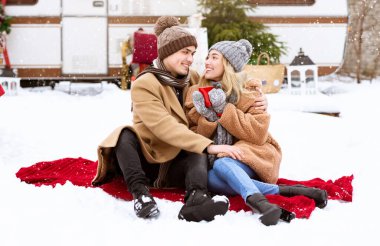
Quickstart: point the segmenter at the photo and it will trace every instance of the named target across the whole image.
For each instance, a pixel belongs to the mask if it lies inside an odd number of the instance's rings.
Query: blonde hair
[[[236,104],[239,100],[242,92],[242,87],[240,79],[238,79],[237,75],[234,70],[234,69],[231,64],[227,61],[225,57],[223,55],[222,60],[224,71],[223,76],[221,81],[222,88],[225,92],[227,97],[228,97],[232,94],[236,94]],[[205,78],[204,74],[200,80],[199,85],[200,87],[209,86],[211,85],[211,82]]]

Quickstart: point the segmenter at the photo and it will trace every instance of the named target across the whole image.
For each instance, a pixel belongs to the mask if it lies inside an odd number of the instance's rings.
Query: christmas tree
[[[7,34],[9,34],[11,30],[10,28],[11,22],[10,24],[11,18],[11,17],[5,15],[3,6],[0,2],[0,33],[1,35],[4,31]]]
[[[283,42],[278,41],[276,35],[267,32],[267,28],[264,24],[252,21],[247,15],[247,12],[254,11],[254,6],[250,4],[245,0],[221,0],[217,1],[211,0],[198,0],[199,5],[202,9],[202,13],[205,18],[202,22],[202,26],[207,28],[208,34],[209,46],[210,46],[217,42],[225,40],[237,41],[244,38],[251,42],[254,50],[249,63],[252,64],[256,64],[258,55],[262,52],[268,53],[271,59],[271,63],[278,63],[281,54],[285,54],[286,49]],[[266,59],[262,59],[262,64],[266,63]]]

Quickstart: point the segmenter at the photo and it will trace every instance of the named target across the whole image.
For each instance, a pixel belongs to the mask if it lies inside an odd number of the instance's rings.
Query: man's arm
[[[184,124],[179,123],[171,114],[165,106],[162,98],[162,93],[160,93],[160,86],[163,86],[157,81],[153,81],[141,80],[139,81],[135,81],[131,91],[134,111],[139,117],[145,126],[158,138],[162,141],[168,144],[191,152],[202,153],[206,147],[213,142],[209,139],[193,132]]]
[[[256,110],[260,110],[267,111],[268,105],[268,101],[266,95],[263,93],[262,92],[260,88],[260,96],[256,97],[254,102],[253,106]]]

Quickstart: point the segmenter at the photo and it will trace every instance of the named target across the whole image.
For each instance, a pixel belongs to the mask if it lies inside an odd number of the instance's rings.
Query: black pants
[[[124,129],[119,138],[115,151],[117,160],[125,181],[128,187],[129,192],[136,193],[141,185],[151,185],[157,177],[158,175],[160,164],[150,164],[145,158],[142,153],[140,144],[135,133],[128,129]],[[196,189],[207,191],[207,154],[198,154],[185,151],[181,151],[172,162],[168,171],[167,176],[169,186],[185,188],[187,192]]]

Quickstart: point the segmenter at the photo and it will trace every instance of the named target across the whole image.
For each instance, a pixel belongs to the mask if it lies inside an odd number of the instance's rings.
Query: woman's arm
[[[257,111],[253,106],[249,107],[244,111],[232,104],[228,103],[225,108],[221,117],[219,120],[220,124],[231,134],[236,138],[240,140],[245,140],[249,142],[253,143],[257,145],[262,145],[267,141],[270,118],[270,115],[265,112],[257,113]],[[252,105],[253,103],[253,98],[246,102]]]

